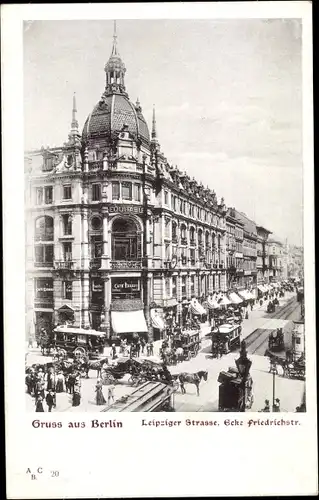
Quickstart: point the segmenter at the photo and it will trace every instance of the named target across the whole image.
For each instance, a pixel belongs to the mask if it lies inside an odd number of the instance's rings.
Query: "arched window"
[[[172,224],[172,239],[175,240],[177,239],[177,223],[173,221]]]
[[[198,244],[201,245],[203,241],[202,232],[201,228],[200,230],[199,228],[198,235]]]
[[[112,260],[137,260],[141,258],[141,235],[136,224],[132,219],[119,218],[114,221],[112,228]]]
[[[181,224],[180,229],[181,233],[181,237],[182,239],[186,239],[187,235],[186,234],[186,228],[185,224]]]
[[[54,222],[52,217],[48,216],[41,216],[43,217],[38,217],[35,221],[35,241],[53,241],[54,237]]]

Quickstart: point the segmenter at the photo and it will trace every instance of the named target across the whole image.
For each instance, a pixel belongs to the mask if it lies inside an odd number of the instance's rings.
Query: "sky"
[[[152,109],[155,104],[158,136],[161,148],[169,162],[216,191],[218,197],[224,197],[226,205],[235,207],[282,239],[298,245],[302,243],[303,223],[302,96],[301,23],[294,19],[212,19],[208,20],[122,20],[117,22],[118,49],[127,69],[125,80],[126,88],[132,101],[140,100],[144,115],[151,129]],[[113,29],[113,20],[94,21],[27,21],[24,26],[24,100],[25,150],[37,149],[43,146],[60,146],[66,141],[70,128],[73,92],[76,92],[79,124],[81,128],[103,92],[105,84],[104,66],[111,53]]]

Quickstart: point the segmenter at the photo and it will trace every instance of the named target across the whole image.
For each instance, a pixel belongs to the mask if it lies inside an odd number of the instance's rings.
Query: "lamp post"
[[[248,378],[252,362],[247,356],[247,350],[245,341],[243,340],[240,347],[240,354],[239,358],[235,360],[235,363],[242,380],[241,384],[242,388],[242,399],[239,404],[239,412],[245,412],[246,402],[246,382]]]

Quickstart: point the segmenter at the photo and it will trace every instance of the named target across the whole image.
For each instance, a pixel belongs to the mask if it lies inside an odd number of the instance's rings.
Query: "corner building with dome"
[[[227,209],[222,198],[218,201],[215,193],[170,164],[163,153],[158,140],[154,109],[151,135],[138,100],[135,105],[130,101],[125,84],[126,68],[118,52],[116,35],[114,38],[112,53],[105,67],[105,89],[100,99],[86,120],[81,135],[77,119],[76,100],[73,96],[72,122],[67,142],[59,148],[46,148],[25,153],[26,229],[26,302],[27,330],[38,335],[41,328],[48,328],[68,322],[78,327],[104,331],[109,338],[136,333],[147,335],[149,339],[158,340],[164,337],[166,317],[181,319],[192,298],[203,299],[213,291],[226,291],[226,221]]]

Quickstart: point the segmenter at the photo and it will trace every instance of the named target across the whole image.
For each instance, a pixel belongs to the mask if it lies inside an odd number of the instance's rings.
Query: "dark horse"
[[[208,372],[203,370],[202,370],[193,374],[187,373],[180,373],[178,377],[182,394],[186,394],[185,385],[185,383],[195,384],[197,390],[197,394],[199,397],[199,387],[201,380],[207,381],[208,376]]]

